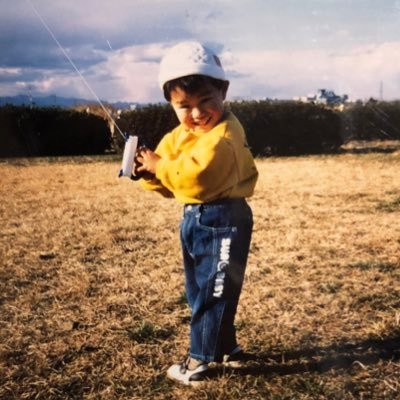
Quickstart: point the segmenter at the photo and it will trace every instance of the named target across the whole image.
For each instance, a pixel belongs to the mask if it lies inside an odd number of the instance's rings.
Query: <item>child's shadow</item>
[[[358,365],[362,367],[375,364],[382,360],[391,360],[395,361],[400,359],[400,334],[392,337],[379,340],[367,340],[356,343],[350,343],[334,344],[324,347],[312,347],[284,353],[269,353],[267,352],[256,355],[249,354],[249,360],[245,365],[238,368],[225,367],[217,368],[216,374],[251,375],[258,376],[281,375],[288,375],[309,372],[315,372],[322,373],[334,369],[349,369],[354,365]]]

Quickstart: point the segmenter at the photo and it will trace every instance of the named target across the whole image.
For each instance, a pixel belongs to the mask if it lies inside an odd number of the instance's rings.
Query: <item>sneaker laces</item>
[[[197,369],[199,367],[203,365],[207,365],[207,363],[205,361],[197,360],[189,356],[181,363],[180,368],[180,372],[185,375],[186,371],[193,371]]]

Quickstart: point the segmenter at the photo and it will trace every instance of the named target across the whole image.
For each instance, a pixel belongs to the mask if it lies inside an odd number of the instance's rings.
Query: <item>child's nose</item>
[[[194,107],[192,110],[192,115],[193,119],[197,119],[201,117],[203,115],[203,111],[202,108],[198,107]]]

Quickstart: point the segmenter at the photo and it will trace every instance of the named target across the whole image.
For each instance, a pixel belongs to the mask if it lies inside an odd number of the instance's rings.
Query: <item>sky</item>
[[[95,95],[106,101],[127,101],[143,103],[156,103],[164,101],[157,79],[159,62],[168,48],[183,40],[198,40],[214,50],[220,57],[230,83],[228,100],[243,99],[289,99],[314,93],[323,88],[332,90],[339,95],[347,94],[352,100],[374,98],[388,100],[400,99],[400,0],[204,0],[200,1],[186,0],[0,0],[0,96],[13,96],[19,94],[38,96],[50,95],[94,99]],[[91,88],[86,86],[42,23],[41,17]]]

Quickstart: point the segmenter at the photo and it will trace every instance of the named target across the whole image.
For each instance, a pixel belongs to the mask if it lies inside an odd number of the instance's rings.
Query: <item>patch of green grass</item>
[[[304,393],[311,398],[322,398],[320,397],[328,394],[325,389],[325,385],[323,381],[317,377],[309,376],[310,377],[304,376],[300,376],[295,382],[295,386],[296,392]]]
[[[321,293],[330,294],[334,294],[338,292],[341,288],[343,286],[341,283],[337,282],[324,282],[326,283],[322,283],[319,285],[319,289]]]
[[[186,293],[187,292],[183,291],[177,300],[177,302],[176,303],[180,305],[187,305],[188,303]]]
[[[351,268],[359,269],[362,271],[376,270],[383,273],[388,273],[393,272],[399,269],[400,269],[400,265],[398,264],[391,263],[387,262],[365,261],[361,261],[359,262],[353,263],[348,266]]]
[[[171,329],[162,328],[158,327],[152,323],[144,320],[139,322],[134,326],[126,329],[129,339],[142,344],[155,342],[161,339],[165,339],[170,336],[172,333]]]
[[[385,293],[367,294],[358,296],[354,298],[353,305],[357,308],[364,306],[367,306],[373,310],[378,311],[384,311],[391,307],[397,310],[400,306],[400,291],[394,290],[389,290]]]
[[[377,206],[377,210],[384,212],[389,212],[389,213],[393,212],[400,211],[400,197],[398,197],[391,201],[387,201],[379,202]]]

